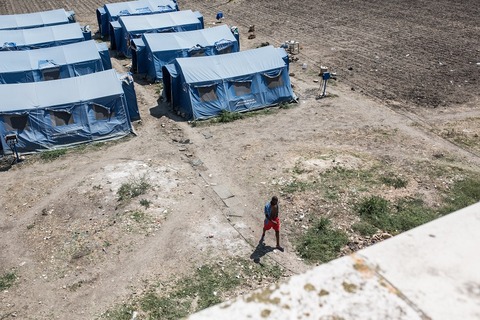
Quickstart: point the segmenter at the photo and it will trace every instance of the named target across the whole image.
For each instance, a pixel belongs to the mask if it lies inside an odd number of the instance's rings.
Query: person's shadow
[[[253,253],[250,256],[251,259],[256,263],[257,263],[261,264],[260,259],[262,257],[268,253],[273,251],[276,248],[269,246],[265,245],[263,242],[259,242]]]

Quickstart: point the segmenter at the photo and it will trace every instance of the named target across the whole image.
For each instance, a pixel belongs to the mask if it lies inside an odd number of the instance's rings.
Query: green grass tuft
[[[423,201],[416,199],[402,199],[392,205],[389,201],[377,196],[371,196],[361,200],[357,207],[357,211],[361,218],[363,223],[367,223],[379,229],[393,234],[397,234],[411,229],[435,219],[440,215],[424,205]]]
[[[322,217],[321,219],[315,222],[299,240],[297,246],[297,250],[300,256],[310,262],[327,262],[336,258],[338,255],[342,247],[348,243],[348,238],[345,232],[329,228],[330,220]]]
[[[140,304],[141,309],[149,315],[148,319],[165,319],[169,320],[178,319],[186,317],[189,313],[189,303],[185,301],[179,301],[168,297],[164,297],[158,296],[154,291],[149,292],[141,299]]]
[[[279,109],[289,109],[293,107],[294,106],[293,103],[283,102],[278,105]]]
[[[184,279],[178,283],[179,289],[174,296],[178,299],[195,296],[198,297],[198,308],[200,310],[221,302],[221,297],[219,293],[232,289],[239,285],[240,281],[233,273],[229,272],[229,268],[224,268],[224,270],[207,265],[197,269],[196,274],[191,278]]]
[[[365,198],[359,203],[357,207],[357,211],[362,219],[363,220],[380,229],[385,230],[389,227],[389,218],[390,214],[389,201],[383,198],[376,196],[371,196],[366,198]]]
[[[312,189],[313,185],[313,184],[309,182],[297,181],[293,181],[283,186],[282,189],[283,192],[289,194],[297,192],[303,192],[307,190]]]
[[[363,236],[370,236],[374,235],[377,231],[378,229],[374,226],[367,222],[361,221],[362,222],[358,222],[352,225],[352,229],[356,232]]]
[[[458,210],[480,201],[480,179],[477,177],[470,177],[463,180],[456,182],[450,190],[449,194],[446,196],[444,201],[445,203],[444,207],[440,210],[440,214],[444,215]]]
[[[146,193],[151,186],[147,180],[147,179],[144,175],[143,177],[130,179],[129,181],[122,184],[117,192],[118,200],[121,201],[128,200],[134,198],[138,196]]]
[[[147,209],[150,207],[151,201],[150,201],[146,199],[141,199],[140,201],[140,205],[141,205]]]
[[[225,123],[232,122],[236,120],[243,119],[243,115],[237,112],[231,112],[226,110],[222,110],[219,115],[218,118],[218,122]]]
[[[114,310],[109,310],[102,315],[102,319],[131,319],[134,310],[141,314],[143,319],[178,319],[187,317],[191,313],[197,312],[208,307],[221,302],[226,298],[226,294],[232,292],[238,287],[246,284],[250,287],[251,281],[247,283],[246,279],[261,281],[265,279],[279,279],[285,272],[277,265],[271,265],[266,263],[255,264],[242,258],[238,258],[213,265],[205,265],[199,268],[191,275],[172,282],[162,282],[161,291],[157,285],[153,286],[144,293],[138,296],[127,305],[120,305]]]
[[[67,153],[67,149],[60,149],[56,150],[53,150],[42,152],[40,156],[42,160],[47,161],[52,161],[66,154]]]
[[[407,186],[408,182],[408,181],[399,177],[393,176],[385,176],[381,177],[381,180],[385,185],[394,187],[396,189],[404,188]]]
[[[5,290],[9,288],[13,285],[17,278],[16,274],[13,272],[7,272],[0,276],[0,291]]]
[[[126,304],[122,304],[122,305],[115,308],[116,309],[109,310],[102,315],[103,320],[104,319],[111,320],[131,320],[134,310],[132,306]]]
[[[137,210],[132,212],[131,213],[130,217],[135,221],[138,223],[139,223],[146,219],[146,215],[143,211]]]

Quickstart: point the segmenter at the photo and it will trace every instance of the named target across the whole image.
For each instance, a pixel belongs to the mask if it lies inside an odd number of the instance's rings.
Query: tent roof
[[[186,83],[196,83],[224,79],[282,68],[286,66],[285,62],[282,58],[282,52],[272,46],[267,46],[256,49],[221,55],[196,57],[182,58],[177,58],[176,62],[180,67],[185,79]]]
[[[45,43],[53,41],[57,41],[73,39],[84,39],[80,25],[77,23],[69,23],[69,24],[50,26],[30,29],[10,30],[0,30],[0,46],[7,42],[12,42],[18,45],[25,45]]]
[[[214,45],[218,40],[223,40],[237,41],[227,25],[222,25],[220,26],[199,30],[170,33],[148,33],[143,35],[144,43],[149,46],[152,52],[166,51],[191,48],[197,44],[204,47]]]
[[[13,51],[4,51],[0,52],[0,73],[4,73],[39,69],[39,62],[47,60],[56,65],[66,65],[86,61],[98,60],[101,59],[98,48],[94,40],[90,40],[56,47],[42,48],[35,50]]]
[[[199,16],[190,10],[184,10],[182,11],[178,11],[147,15],[141,15],[121,16],[119,20],[123,26],[128,32],[148,30],[155,29],[168,28],[166,27],[185,25],[200,23]]]
[[[171,11],[175,11],[177,7],[175,0],[139,0],[137,1],[131,1],[105,4],[104,7],[106,12],[107,12],[113,17],[130,15],[151,13],[160,12]]]
[[[45,26],[65,23],[69,23],[67,12],[63,9],[54,10],[39,12],[22,14],[8,15],[0,15],[0,29],[19,29],[40,26]]]
[[[0,95],[2,98],[0,102],[0,112],[18,111],[39,108],[69,105],[73,103],[104,97],[119,95],[123,94],[122,85],[118,75],[114,69],[109,70],[82,76],[57,80],[39,82],[15,84],[4,84],[0,85]]]
[[[133,42],[136,48],[143,47],[145,47],[145,42],[144,44],[143,38],[135,38],[130,41]]]

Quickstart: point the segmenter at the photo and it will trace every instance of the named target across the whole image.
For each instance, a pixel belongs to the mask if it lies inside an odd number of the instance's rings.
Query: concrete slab
[[[234,196],[228,189],[226,186],[222,185],[216,185],[211,187],[213,188],[213,189],[222,200],[224,200],[230,198]]]
[[[242,206],[238,199],[234,197],[229,197],[231,198],[223,199],[223,200],[226,206],[233,209],[236,208],[241,208]]]
[[[480,319],[480,203],[446,216],[368,248],[357,253],[379,268],[379,273],[433,319]]]
[[[263,290],[252,293],[223,304],[218,305],[190,316],[189,320],[212,319],[224,319],[228,318],[239,319],[347,319],[390,319],[407,320],[424,319],[422,313],[402,298],[401,294],[381,278],[373,268],[360,259],[353,256],[348,256],[316,268],[304,274],[292,277],[288,282]]]
[[[243,319],[404,319],[480,319],[480,260],[479,256],[480,232],[480,203],[468,207],[346,257],[341,258],[313,269],[304,274],[292,277],[287,282],[243,296],[192,315],[187,319],[222,319],[226,318]]]

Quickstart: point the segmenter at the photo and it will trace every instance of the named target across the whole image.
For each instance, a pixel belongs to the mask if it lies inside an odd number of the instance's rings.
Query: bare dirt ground
[[[345,188],[344,196],[335,204],[325,201],[320,193],[286,194],[281,187],[294,179],[311,181],[333,166],[358,169],[382,166],[385,172],[403,175],[410,183],[402,191],[386,187],[376,191],[388,198],[420,194],[433,207],[439,202],[439,190],[445,189],[464,171],[479,172],[479,143],[480,9],[476,1],[407,1],[386,3],[380,0],[356,1],[233,1],[179,1],[181,9],[199,10],[204,16],[207,27],[213,24],[216,11],[224,11],[224,23],[240,27],[242,49],[254,48],[265,42],[278,45],[287,40],[301,41],[299,61],[291,64],[292,82],[300,101],[294,107],[229,123],[192,126],[173,115],[165,104],[159,102],[158,85],[148,85],[139,79],[136,88],[142,119],[136,126],[136,136],[116,142],[75,150],[49,163],[33,156],[0,175],[3,186],[0,198],[0,274],[14,269],[18,277],[16,285],[0,293],[0,319],[93,319],[114,305],[128,301],[142,292],[151,280],[160,281],[182,276],[206,263],[222,261],[231,257],[250,257],[261,234],[263,204],[275,193],[280,196],[284,252],[273,251],[261,258],[283,266],[286,276],[311,268],[297,257],[292,241],[307,219],[297,217],[324,216],[334,219],[336,227],[348,231],[355,218],[348,206],[351,197],[360,197],[363,193]],[[0,15],[60,8],[75,10],[78,22],[97,28],[94,10],[104,2],[98,0],[44,1],[5,0],[0,3]],[[145,177],[152,186],[147,193],[129,202],[118,202],[117,189],[135,177]],[[317,101],[319,65],[325,65],[338,74],[338,81],[328,87],[329,98]],[[130,61],[111,59],[117,71],[128,71]],[[255,25],[256,39],[246,39],[249,25]],[[440,175],[431,177],[435,168],[451,168]],[[273,246],[275,237],[270,232],[265,242]],[[149,202],[148,209],[138,203],[141,198]],[[222,191],[235,196],[223,201]]]

